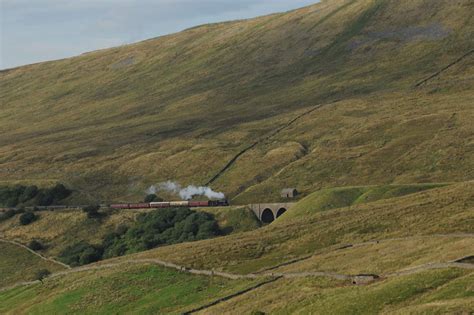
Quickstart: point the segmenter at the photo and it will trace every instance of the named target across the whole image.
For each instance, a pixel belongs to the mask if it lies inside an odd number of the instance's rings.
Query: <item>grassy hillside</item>
[[[461,267],[450,263],[472,254],[474,244],[473,183],[467,182],[417,192],[407,195],[326,209],[315,210],[312,195],[295,205],[299,215],[291,215],[291,210],[274,223],[261,229],[203,241],[168,246],[145,252],[104,261],[83,270],[77,270],[47,279],[43,285],[36,284],[0,292],[0,313],[47,313],[142,313],[157,312],[180,313],[208,305],[199,313],[208,314],[246,314],[259,311],[275,314],[300,313],[330,314],[421,313],[440,314],[461,312],[473,309],[473,279],[474,265],[466,263]],[[242,274],[255,273],[255,279],[226,279],[219,275],[211,276],[189,274],[189,269],[178,270],[151,265],[156,258],[183,266],[216,271],[222,270]],[[360,274],[379,274],[380,279],[367,285],[354,286],[349,278],[333,279],[329,275],[355,275]],[[393,187],[375,187],[366,191],[376,192],[394,191]],[[258,283],[264,283],[273,276],[274,281],[255,287]],[[323,277],[318,272],[329,273]]]
[[[308,214],[316,212],[345,207],[356,206],[365,203],[404,196],[418,192],[444,186],[443,184],[414,184],[410,185],[381,185],[375,186],[339,187],[319,190],[311,194],[297,203],[283,219],[286,220],[292,217],[303,217]]]
[[[453,1],[332,0],[290,12],[248,20],[200,26],[183,32],[122,47],[93,52],[73,58],[27,66],[0,72],[0,175],[3,183],[34,183],[45,185],[59,180],[77,190],[81,200],[139,199],[150,184],[170,179],[185,184],[205,184],[215,177],[212,187],[224,191],[236,202],[278,199],[278,190],[287,186],[297,186],[305,195],[321,187],[391,183],[452,182],[472,179],[474,166],[472,138],[473,54],[468,55],[435,78],[416,88],[417,83],[453,62],[474,48],[474,22],[470,0]],[[219,173],[241,150],[245,150],[225,172]]]
[[[210,269],[214,268],[241,273],[254,272],[276,266],[282,263],[309,256],[317,253],[329,251],[345,245],[369,241],[397,238],[412,238],[417,245],[409,259],[404,258],[403,252],[395,253],[400,261],[398,267],[407,267],[417,262],[417,250],[422,251],[425,245],[431,249],[423,252],[422,256],[437,258],[436,254],[429,254],[430,251],[438,252],[438,244],[444,234],[453,235],[461,234],[459,240],[470,239],[462,233],[474,233],[473,201],[472,196],[474,182],[469,182],[425,191],[401,197],[323,211],[311,211],[311,204],[306,204],[307,210],[300,210],[304,215],[292,217],[290,209],[281,218],[270,225],[254,231],[232,235],[211,240],[180,244],[175,246],[160,248],[130,256],[138,258],[158,258],[187,266]],[[454,241],[445,240],[448,253],[467,256],[471,254],[469,247],[470,241],[466,240],[463,246]],[[432,236],[432,240],[439,240],[426,243],[423,238],[416,240],[421,236]],[[344,265],[334,267],[343,269]],[[300,203],[305,205],[305,199]]]
[[[0,291],[0,313],[20,314],[69,313],[183,313],[202,307],[201,314],[291,313],[338,314],[438,314],[470,312],[474,307],[472,258],[474,245],[474,110],[474,7],[471,0],[327,0],[302,9],[247,20],[199,26],[182,32],[116,48],[98,51],[71,58],[0,71],[0,185],[35,184],[45,188],[59,181],[75,191],[68,203],[139,201],[149,185],[168,180],[186,184],[203,184],[224,192],[235,206],[228,208],[198,209],[213,214],[227,235],[201,241],[169,245],[58,273],[40,283]],[[67,246],[81,239],[97,245],[105,234],[135,221],[136,211],[113,211],[101,219],[88,219],[83,212],[39,212],[39,220],[21,227],[16,216],[0,223],[0,237],[26,244],[35,238],[47,246],[41,253],[55,257]],[[0,287],[27,280],[45,262],[26,250],[0,243]],[[279,191],[286,187],[296,187],[301,193],[297,204],[271,224],[261,227],[245,203],[280,201]],[[367,285],[354,285],[356,274],[374,274],[380,276]]]
[[[85,240],[92,243],[99,243],[105,234],[113,231],[120,225],[128,225],[132,223],[136,216],[136,212],[130,211],[125,211],[113,214],[101,220],[95,219],[88,219],[85,213],[79,210],[74,211],[40,212],[38,220],[27,226],[20,225],[18,215],[6,221],[0,223],[0,236],[7,239],[17,241],[23,244],[27,244],[32,240],[37,240],[46,246],[43,253],[52,256],[56,256],[66,247],[80,240]]]
[[[54,263],[54,262],[42,259],[27,250],[16,245],[0,241],[0,288],[15,284],[15,283],[19,282],[36,280],[35,277],[38,271],[46,269],[51,272],[56,272],[65,269],[65,267],[59,264]]]
[[[57,257],[61,251],[67,247],[76,243],[80,240],[86,241],[92,244],[100,244],[105,235],[116,230],[122,225],[130,227],[135,221],[138,214],[146,210],[131,210],[111,211],[106,217],[95,219],[89,219],[85,213],[80,210],[72,211],[39,212],[39,219],[28,226],[24,226],[19,223],[19,215],[0,223],[0,237],[11,240],[19,241],[23,244],[27,244],[33,240],[38,240],[46,247],[41,252],[51,256]],[[196,210],[210,213],[214,215],[220,228],[224,234],[229,234],[244,231],[250,231],[258,228],[261,225],[255,216],[249,209],[242,207],[232,207],[224,209],[218,208],[204,208]]]
[[[442,271],[431,271],[389,280],[368,286],[358,287],[342,286],[319,279],[309,280],[291,280],[279,281],[263,288],[257,289],[252,294],[242,296],[209,309],[208,314],[220,314],[231,310],[236,314],[251,313],[254,309],[273,314],[306,313],[318,314],[457,314],[473,308],[474,302],[472,298],[473,292],[471,283],[474,279],[473,273],[454,270],[444,270]]]
[[[219,278],[212,278],[201,276],[193,276],[157,267],[144,265],[142,266],[129,266],[104,270],[99,273],[94,271],[71,274],[64,277],[47,280],[44,285],[38,284],[27,287],[22,287],[5,292],[0,292],[0,313],[5,314],[87,314],[148,313],[181,314],[185,311],[192,309],[235,290],[244,289],[252,285],[252,281],[231,281]]]

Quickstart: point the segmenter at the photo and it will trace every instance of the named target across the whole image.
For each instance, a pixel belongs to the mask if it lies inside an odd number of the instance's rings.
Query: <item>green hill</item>
[[[257,311],[281,314],[297,312],[324,314],[328,313],[341,314],[410,313],[421,314],[425,313],[440,314],[462,312],[473,308],[472,281],[474,265],[461,259],[472,254],[474,240],[472,182],[441,187],[399,197],[314,212],[305,200],[297,204],[302,214],[298,216],[291,216],[291,210],[275,223],[257,230],[198,242],[178,244],[108,260],[95,264],[53,275],[45,281],[0,292],[0,313],[49,313],[144,313],[155,312],[182,313],[201,308],[202,313],[219,314],[224,313],[245,314]],[[379,278],[367,284],[353,285],[353,276],[376,274]]]
[[[420,252],[427,257],[437,257],[438,245],[446,242],[446,255],[453,259],[452,255],[467,256],[471,254],[472,236],[474,230],[472,193],[474,188],[474,182],[469,182],[421,192],[399,197],[345,207],[341,206],[325,211],[316,210],[302,199],[295,207],[302,215],[292,217],[292,209],[288,211],[272,224],[254,231],[236,234],[215,239],[164,247],[130,256],[121,259],[140,258],[157,258],[183,265],[203,269],[215,269],[241,273],[255,272],[276,267],[284,263],[333,250],[347,245],[371,241],[396,239],[401,238],[410,240],[419,245]],[[405,259],[403,250],[395,253],[402,264],[396,267],[409,267],[418,260],[417,247],[413,247],[413,253]],[[377,247],[373,247],[374,252],[368,256],[378,262]],[[465,240],[465,246],[458,247],[456,240]],[[423,236],[431,236],[433,241],[427,242]],[[355,266],[364,269],[365,265],[354,262]],[[332,266],[342,270],[345,264]],[[454,239],[444,239],[444,235],[453,236]],[[359,272],[369,272],[369,270],[359,270]],[[421,250],[428,246],[429,250]]]
[[[111,211],[105,216],[101,218],[87,218],[87,215],[80,209],[75,210],[53,211],[55,212],[43,211],[38,213],[39,219],[29,225],[25,226],[21,225],[19,221],[19,214],[13,217],[0,223],[0,237],[20,242],[23,244],[28,244],[35,239],[45,245],[41,252],[48,255],[57,257],[64,249],[80,240],[99,245],[106,234],[116,231],[121,226],[131,227],[136,220],[137,215],[147,210],[140,211],[132,210]],[[230,207],[226,208],[208,208],[198,209],[198,211],[208,212],[214,215],[223,234],[229,234],[238,232],[255,230],[260,226],[260,222],[249,209],[241,207]]]
[[[170,179],[185,184],[211,184],[238,202],[275,200],[282,187],[298,187],[305,195],[321,187],[391,183],[453,182],[472,179],[474,168],[472,138],[472,87],[474,34],[471,0],[439,1],[431,5],[421,0],[406,2],[387,0],[339,0],[326,1],[294,11],[249,20],[200,26],[183,32],[121,47],[93,52],[73,58],[5,70],[0,73],[0,175],[3,184],[24,182],[48,185],[60,180],[80,192],[80,200],[118,200],[139,198],[150,184]],[[452,66],[417,88],[416,84],[454,62]],[[235,161],[221,173],[229,161]]]
[[[35,254],[20,246],[0,240],[0,288],[7,287],[19,282],[26,282],[36,280],[36,274],[41,270],[47,270],[50,272],[57,272],[66,269],[65,266],[50,260],[45,259]]]

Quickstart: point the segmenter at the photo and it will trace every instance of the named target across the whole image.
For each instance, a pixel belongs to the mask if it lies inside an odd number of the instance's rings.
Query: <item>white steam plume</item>
[[[221,192],[217,192],[213,191],[210,187],[199,186],[190,185],[184,188],[183,188],[178,184],[172,181],[169,181],[150,186],[146,192],[149,194],[153,194],[162,191],[179,195],[181,199],[187,200],[192,199],[193,196],[205,196],[210,199],[225,199],[225,194]]]

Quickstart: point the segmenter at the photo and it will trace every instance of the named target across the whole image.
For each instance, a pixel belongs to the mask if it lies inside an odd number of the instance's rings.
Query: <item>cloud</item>
[[[189,27],[207,23],[246,18],[277,12],[285,11],[317,2],[316,0],[171,0],[77,0],[73,1],[57,0],[1,0],[2,31],[1,38],[2,51],[1,68],[76,55],[86,51],[110,47],[110,43],[129,43],[179,31]],[[37,46],[41,43],[51,49],[32,50],[32,46]]]

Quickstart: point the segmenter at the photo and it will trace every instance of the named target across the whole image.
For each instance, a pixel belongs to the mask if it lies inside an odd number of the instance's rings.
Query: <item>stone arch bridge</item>
[[[255,214],[261,222],[266,223],[270,223],[279,217],[284,213],[290,209],[295,203],[266,203],[264,204],[250,204],[249,207]]]

